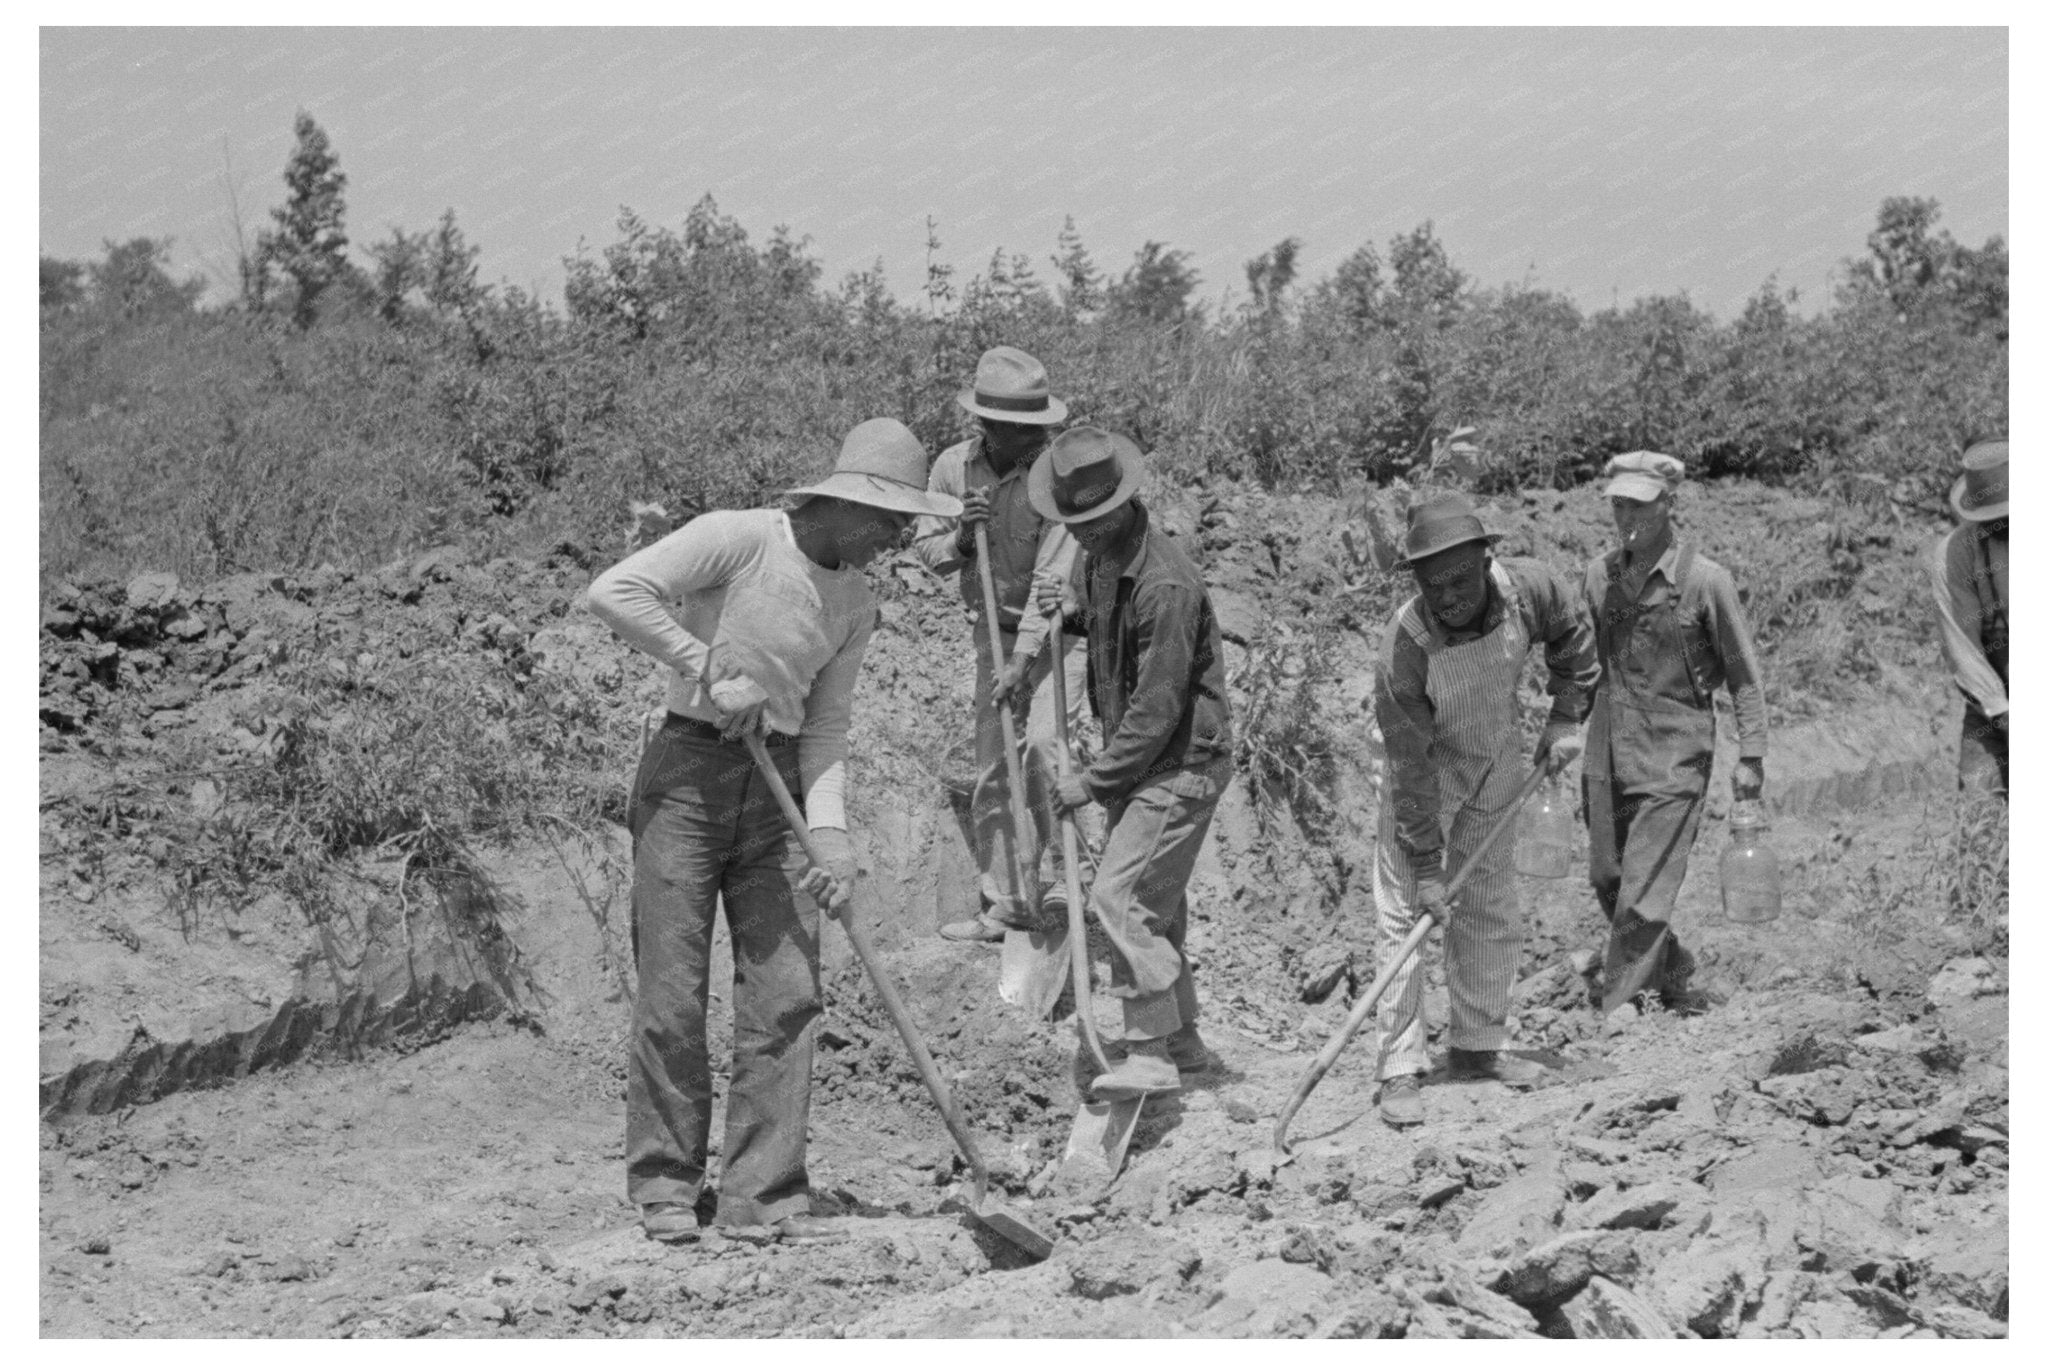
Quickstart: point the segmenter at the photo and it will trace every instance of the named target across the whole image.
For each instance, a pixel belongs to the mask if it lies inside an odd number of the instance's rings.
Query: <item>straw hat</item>
[[[956,394],[956,402],[968,412],[993,421],[1025,425],[1054,425],[1066,419],[1067,404],[1051,396],[1046,370],[1038,360],[1020,349],[998,345],[983,354],[978,363],[973,386]]]
[[[961,513],[962,503],[947,494],[928,491],[929,458],[925,447],[905,425],[892,418],[874,418],[857,425],[844,438],[833,473],[814,485],[788,490],[786,496],[799,498],[817,496],[830,497],[901,513],[955,517]]]
[[[1136,444],[1126,437],[1089,426],[1079,426],[1059,435],[1036,459],[1028,475],[1028,495],[1032,506],[1043,518],[1068,524],[1095,520],[1127,501],[1136,491],[1145,474],[1144,456]]]
[[[1974,444],[1963,455],[1963,473],[1952,487],[1950,497],[1951,505],[1961,518],[1971,521],[1988,521],[2008,517],[2008,441],[2002,439]]]

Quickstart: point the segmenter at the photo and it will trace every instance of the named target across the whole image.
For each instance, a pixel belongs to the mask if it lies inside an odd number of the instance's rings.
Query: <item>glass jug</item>
[[[1574,818],[1560,781],[1554,778],[1546,781],[1523,805],[1517,817],[1515,863],[1517,872],[1535,878],[1560,879],[1568,876],[1576,833]]]
[[[1730,921],[1753,924],[1770,922],[1779,916],[1782,899],[1782,880],[1777,855],[1762,838],[1769,822],[1759,801],[1736,801],[1730,820],[1730,842],[1720,855],[1719,868],[1724,910]]]

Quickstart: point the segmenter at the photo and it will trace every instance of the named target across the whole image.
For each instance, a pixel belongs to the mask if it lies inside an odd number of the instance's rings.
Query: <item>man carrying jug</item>
[[[1494,841],[1452,902],[1447,881],[1502,822],[1515,819],[1514,796],[1530,772],[1521,755],[1518,681],[1531,650],[1543,646],[1552,703],[1535,760],[1554,775],[1582,752],[1581,725],[1598,672],[1591,630],[1569,585],[1534,558],[1494,558],[1490,548],[1499,537],[1486,532],[1469,497],[1451,492],[1410,508],[1404,559],[1420,590],[1397,611],[1383,638],[1373,706],[1386,748],[1373,883],[1384,961],[1397,952],[1422,910],[1441,923],[1449,984],[1450,1078],[1531,1086],[1542,1073],[1537,1063],[1505,1053],[1505,1022],[1523,937],[1512,828]],[[1383,1122],[1404,1127],[1423,1122],[1421,1075],[1427,1069],[1418,954],[1410,957],[1391,980],[1379,1012],[1379,1107]]]
[[[1730,782],[1737,802],[1761,800],[1766,742],[1765,704],[1759,659],[1729,570],[1676,537],[1673,513],[1685,465],[1668,454],[1639,451],[1612,458],[1604,474],[1620,545],[1588,565],[1583,586],[1602,666],[1589,729],[1584,778],[1592,886],[1610,926],[1603,976],[1602,1009],[1610,1014],[1654,989],[1671,1008],[1691,1007],[1692,955],[1679,945],[1670,924],[1706,796],[1715,742],[1714,689],[1725,686],[1733,701],[1740,756]]]

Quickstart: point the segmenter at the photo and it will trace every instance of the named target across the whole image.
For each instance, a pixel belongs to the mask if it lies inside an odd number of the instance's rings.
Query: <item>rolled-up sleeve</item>
[[[1988,718],[2003,715],[2010,709],[2008,691],[1982,648],[1982,607],[1973,583],[1977,570],[1969,541],[1969,528],[1942,537],[1935,544],[1928,563],[1942,648],[1957,685]]]
[[[1169,743],[1187,705],[1201,623],[1202,594],[1184,584],[1144,580],[1131,600],[1133,646],[1139,659],[1136,682],[1114,730],[1081,779],[1091,798],[1105,804],[1123,795],[1143,776]]]
[[[967,561],[958,553],[957,538],[959,523],[957,518],[923,514],[918,518],[913,536],[912,550],[921,563],[933,573],[942,576],[957,571]],[[928,484],[928,491],[942,493],[958,499],[965,496],[965,446],[956,446],[944,451],[934,462]]]
[[[1396,839],[1420,876],[1435,876],[1442,870],[1443,852],[1438,774],[1428,755],[1435,728],[1434,708],[1427,696],[1428,655],[1402,628],[1397,617],[1383,638],[1374,684],[1374,707],[1386,754],[1386,788],[1382,798],[1394,803]]]
[[[1601,676],[1594,631],[1583,591],[1569,587],[1547,567],[1530,563],[1522,575],[1520,585],[1532,614],[1531,637],[1543,641],[1548,675],[1547,690],[1553,701],[1549,721],[1553,725],[1580,724],[1590,711],[1593,690]]]

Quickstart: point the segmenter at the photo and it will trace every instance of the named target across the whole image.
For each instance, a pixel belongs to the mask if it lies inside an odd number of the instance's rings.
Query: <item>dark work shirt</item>
[[[1156,775],[1202,764],[1231,752],[1230,721],[1220,631],[1201,575],[1185,552],[1165,534],[1151,534],[1146,508],[1134,501],[1136,516],[1123,541],[1097,557],[1084,556],[1081,602],[1087,630],[1089,695],[1105,736],[1103,750],[1079,777],[1091,798],[1106,805],[1126,798],[1141,782]]]

